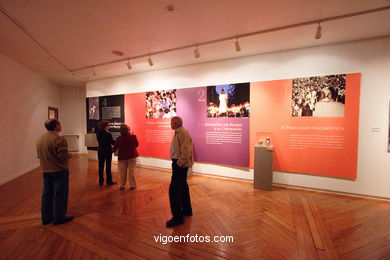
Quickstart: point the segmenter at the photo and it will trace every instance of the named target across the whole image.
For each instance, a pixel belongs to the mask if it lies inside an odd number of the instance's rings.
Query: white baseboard
[[[301,186],[290,185],[278,183],[273,183],[273,186],[282,187],[290,189],[303,190],[318,192],[324,193],[341,195],[353,197],[357,197],[361,198],[378,200],[385,201],[390,201],[390,198],[384,197],[376,196],[361,194],[346,192],[335,191],[317,188]]]
[[[22,170],[21,170],[14,174],[10,176],[8,176],[0,180],[0,185],[1,185],[8,182],[13,180],[14,179],[27,173],[39,167],[39,163],[38,163],[34,165],[26,168]]]

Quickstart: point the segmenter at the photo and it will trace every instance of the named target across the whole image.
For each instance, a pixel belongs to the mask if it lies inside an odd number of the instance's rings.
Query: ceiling
[[[55,83],[65,86],[82,86],[86,81],[154,70],[270,52],[385,36],[390,36],[390,0],[193,0],[19,0],[0,0],[0,52],[17,62],[39,73]],[[384,7],[388,7],[380,11],[338,19],[332,19],[335,17]],[[314,37],[317,26],[316,22],[322,20],[322,38],[317,41]],[[197,44],[201,58],[194,59],[194,49]],[[236,53],[235,47],[236,35],[242,50]],[[155,66],[149,66],[147,59],[150,53]],[[113,55],[112,50],[122,51],[123,56]],[[125,65],[130,57],[131,70]],[[173,6],[174,11],[168,11],[166,6]]]

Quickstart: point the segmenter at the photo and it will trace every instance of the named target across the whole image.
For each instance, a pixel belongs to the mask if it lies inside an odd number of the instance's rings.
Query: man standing
[[[189,135],[188,131],[183,128],[183,121],[180,117],[176,116],[171,119],[171,127],[175,132],[170,149],[170,157],[172,160],[172,176],[169,189],[170,207],[173,216],[171,220],[167,221],[166,226],[171,227],[182,224],[185,216],[192,216],[192,212],[189,189],[187,182],[187,169],[193,165],[193,149],[191,136]]]
[[[55,119],[50,119],[45,122],[45,126],[48,131],[37,141],[37,150],[41,168],[43,172],[43,176],[44,188],[42,196],[41,214],[42,216],[42,224],[46,225],[52,222],[56,225],[62,224],[70,221],[75,217],[71,216],[66,216],[68,199],[68,179],[69,175],[68,166],[68,161],[69,157],[67,141],[64,137],[59,136],[59,132],[61,131],[61,125],[59,121]]]
[[[100,122],[100,129],[97,133],[98,147],[98,151],[99,173],[99,185],[102,186],[104,182],[104,178],[103,174],[104,170],[104,166],[106,163],[106,185],[109,186],[116,184],[116,182],[113,182],[112,177],[111,169],[113,146],[115,142],[112,137],[111,133],[108,131],[110,123],[107,119]]]

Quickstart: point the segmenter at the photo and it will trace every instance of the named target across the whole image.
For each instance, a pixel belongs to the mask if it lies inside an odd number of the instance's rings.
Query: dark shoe
[[[57,221],[53,222],[53,225],[58,225],[66,223],[73,220],[75,218],[72,216],[65,216],[61,221]]]
[[[184,220],[185,219],[176,219],[172,218],[172,219],[166,222],[166,227],[173,227],[178,225],[183,224]]]
[[[123,186],[122,186],[118,189],[123,190],[126,188]]]
[[[53,221],[42,221],[43,226],[44,225],[47,225],[51,223]]]
[[[130,187],[130,190],[135,190],[137,188],[135,187]]]
[[[115,185],[117,183],[115,182],[109,182],[105,185],[110,186]]]
[[[193,212],[187,212],[189,213],[183,213],[184,218],[185,217],[194,215],[191,213]]]
[[[99,186],[102,186],[104,183],[104,178],[103,180],[99,180]]]

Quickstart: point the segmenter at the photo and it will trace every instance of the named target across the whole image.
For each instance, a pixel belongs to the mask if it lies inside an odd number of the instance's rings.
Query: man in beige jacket
[[[71,221],[74,217],[70,216],[66,216],[68,199],[68,178],[69,174],[68,167],[68,161],[69,157],[67,141],[59,133],[61,130],[61,125],[59,121],[55,119],[50,119],[45,122],[45,126],[48,131],[37,140],[37,150],[41,168],[43,172],[43,176],[44,188],[42,196],[42,203],[41,207],[42,219],[42,224],[45,225],[53,222],[54,225],[62,224]]]
[[[171,227],[182,224],[184,221],[184,217],[188,216],[192,216],[192,210],[189,189],[187,181],[187,176],[188,168],[193,165],[193,148],[191,136],[183,127],[183,120],[179,117],[176,116],[171,119],[171,127],[175,132],[170,149],[170,157],[172,160],[172,176],[169,189],[170,207],[173,216],[171,220],[167,221],[166,226]]]

